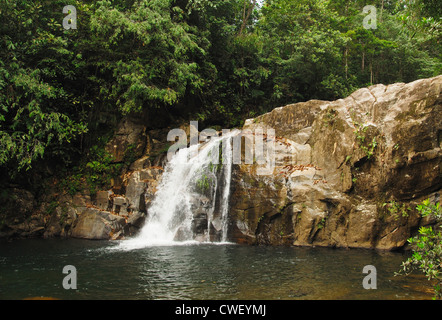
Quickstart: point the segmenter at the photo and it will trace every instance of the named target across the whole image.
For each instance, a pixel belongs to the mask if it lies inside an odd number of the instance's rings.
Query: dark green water
[[[19,299],[42,296],[68,299],[273,299],[431,299],[431,287],[423,276],[393,277],[406,255],[399,253],[382,253],[365,250],[343,250],[319,248],[265,247],[201,244],[197,245],[150,247],[129,251],[113,250],[118,242],[78,240],[58,240],[24,240],[0,243],[0,299]],[[377,289],[367,290],[363,288],[362,283],[364,276],[362,270],[365,265],[374,265],[377,270]],[[64,290],[62,283],[65,276],[62,272],[64,265],[74,265],[77,271],[77,289]]]

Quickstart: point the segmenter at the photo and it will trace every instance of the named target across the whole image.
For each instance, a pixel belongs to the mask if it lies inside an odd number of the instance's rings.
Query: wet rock
[[[113,235],[121,231],[124,227],[126,223],[124,218],[105,211],[101,211],[97,209],[93,208],[89,208],[79,215],[72,230],[71,237],[75,238],[92,239],[96,240],[99,239],[111,239]]]
[[[71,229],[74,223],[78,217],[78,209],[73,206],[69,203],[63,203],[55,208],[51,215],[49,220],[46,226],[43,236],[44,238],[61,237],[69,237],[71,233]]]
[[[112,211],[117,214],[122,215],[127,215],[128,213],[127,209],[128,205],[128,201],[126,197],[120,196],[116,196],[112,198]]]
[[[127,220],[127,225],[125,226],[124,233],[125,236],[132,236],[137,234],[143,226],[145,222],[146,218],[146,214],[143,212],[138,211],[130,215],[128,219]]]
[[[188,239],[188,234],[189,234],[187,230],[186,231],[184,227],[179,227],[174,236],[174,241],[180,241],[178,242],[189,240],[191,239]]]
[[[199,213],[201,214],[195,215],[193,220],[192,223],[192,231],[194,235],[204,235],[207,230],[208,226],[208,223],[207,214],[203,213]]]

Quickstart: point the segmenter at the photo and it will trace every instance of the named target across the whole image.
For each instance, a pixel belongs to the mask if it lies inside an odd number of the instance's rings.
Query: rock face
[[[58,204],[50,216],[44,233],[44,237],[68,237],[98,240],[121,239],[125,237],[135,235],[142,226],[147,215],[146,209],[153,197],[156,190],[157,182],[161,176],[163,169],[159,167],[150,167],[133,171],[126,174],[122,177],[122,184],[114,189],[121,193],[117,194],[112,190],[98,191],[95,196],[95,200],[92,200],[90,196],[79,194],[73,197],[65,196],[60,197]]]
[[[2,190],[1,199],[2,197],[2,204],[0,210],[0,238],[8,238],[17,236],[32,237],[38,237],[43,234],[45,225],[44,217],[33,212],[37,202],[33,194],[26,190],[13,187],[11,188]]]
[[[432,222],[419,216],[415,209],[417,203],[426,198],[439,202],[442,183],[442,100],[441,96],[442,76],[405,84],[377,85],[358,90],[347,98],[334,101],[313,100],[277,108],[268,113],[246,121],[243,130],[245,138],[274,144],[271,170],[264,174],[261,169],[270,163],[261,164],[257,157],[250,165],[242,162],[233,166],[229,207],[228,240],[240,243],[270,245],[289,245],[370,248],[393,250],[404,246],[407,240],[420,226]],[[166,139],[169,128],[148,130],[146,126],[132,118],[126,118],[119,125],[113,138],[106,147],[116,162],[130,164],[109,190],[103,190],[94,195],[80,193],[73,196],[49,191],[44,199],[37,199],[28,191],[12,187],[0,194],[3,204],[0,213],[0,237],[73,237],[91,239],[119,239],[136,234],[143,225],[163,171],[165,153],[170,145]],[[192,230],[197,239],[203,240],[208,225],[210,200],[203,197],[194,199]],[[212,219],[211,241],[220,240],[221,220]],[[268,129],[275,129],[275,138],[265,134]],[[182,127],[188,133],[189,127]]]
[[[45,206],[38,210],[47,216],[43,236],[47,238],[52,237],[67,237],[97,240],[105,240],[122,239],[136,234],[143,225],[147,214],[147,208],[152,200],[156,191],[157,185],[163,171],[161,167],[165,145],[159,138],[167,135],[168,130],[151,130],[148,135],[144,126],[129,116],[122,120],[116,131],[114,136],[106,146],[107,151],[113,156],[115,162],[127,162],[130,158],[133,162],[123,171],[121,176],[114,179],[112,188],[108,190],[102,190],[91,196],[86,190],[73,196],[67,195],[58,195],[54,209],[49,212]]]
[[[386,86],[381,84],[358,90],[348,97],[333,102],[316,100],[285,106],[246,122],[243,129],[255,132],[257,128],[274,128],[276,136],[275,147],[275,165],[271,175],[257,175],[258,164],[243,164],[235,166],[234,180],[232,184],[230,237],[238,242],[256,244],[321,245],[319,246],[395,249],[403,246],[410,235],[422,222],[414,209],[418,201],[429,197],[438,202],[442,181],[442,98],[440,94],[442,86],[442,75],[434,78],[419,80],[408,84],[400,83]]]
[[[146,134],[146,129],[143,124],[138,121],[132,117],[126,117],[119,124],[115,134],[111,141],[107,144],[106,149],[113,157],[115,162],[123,162],[126,157],[128,156],[128,152],[140,156],[148,143],[148,138]]]
[[[129,118],[123,120],[117,129],[114,137],[107,146],[108,151],[112,154],[116,162],[126,161],[132,159],[130,166],[123,171],[121,176],[116,178],[111,189],[99,191],[91,196],[87,187],[74,195],[60,191],[56,183],[48,188],[40,199],[36,199],[32,193],[26,190],[15,188],[4,189],[0,194],[3,204],[0,209],[0,238],[44,237],[42,238],[67,237],[90,239],[120,239],[136,234],[143,225],[147,214],[147,208],[154,196],[158,182],[164,169],[160,166],[164,158],[164,152],[166,143],[158,139],[162,137],[166,137],[168,130],[153,130],[146,134],[146,129]]]
[[[71,237],[77,238],[96,239],[109,239],[113,237],[115,233],[120,231],[126,223],[124,218],[110,213],[105,211],[101,211],[93,208],[89,208],[85,211],[84,211],[76,221],[74,226],[72,230]]]

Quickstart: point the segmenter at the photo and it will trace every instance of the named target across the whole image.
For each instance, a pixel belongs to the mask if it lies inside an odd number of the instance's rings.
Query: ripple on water
[[[0,299],[19,299],[39,296],[66,299],[428,299],[432,297],[431,285],[422,275],[413,275],[406,277],[393,277],[406,255],[398,253],[382,254],[366,250],[340,250],[317,248],[264,247],[223,244],[191,243],[157,246],[135,246],[130,251],[126,241],[113,242],[105,241],[48,240],[42,241],[27,240],[0,245],[0,272],[2,283],[0,290]],[[78,272],[78,290],[63,290],[61,282],[64,276],[62,269],[66,264],[74,265]],[[369,264],[376,266],[378,275],[378,290],[366,290],[362,288],[363,267]]]

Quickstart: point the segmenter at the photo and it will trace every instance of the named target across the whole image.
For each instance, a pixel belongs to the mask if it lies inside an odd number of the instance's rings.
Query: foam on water
[[[147,210],[148,215],[145,224],[136,237],[123,241],[113,249],[131,250],[151,246],[164,246],[191,245],[210,242],[209,230],[203,239],[196,241],[192,229],[192,223],[194,216],[193,208],[194,199],[199,197],[198,184],[201,178],[209,180],[211,186],[203,180],[210,202],[207,216],[208,222],[208,231],[213,222],[215,207],[219,197],[221,232],[221,241],[217,243],[227,244],[228,213],[230,194],[230,185],[232,170],[232,137],[238,134],[237,130],[218,137],[212,137],[207,143],[200,145],[195,145],[179,150],[167,164],[151,206]],[[222,161],[221,172],[215,170],[217,164],[220,160],[220,150],[222,150]],[[175,238],[179,232],[180,242]]]

